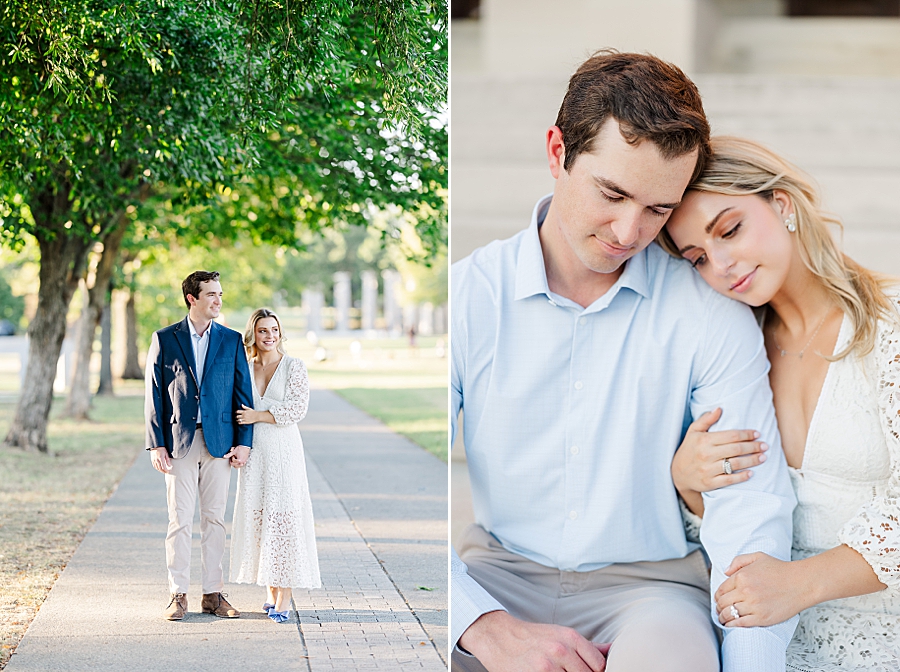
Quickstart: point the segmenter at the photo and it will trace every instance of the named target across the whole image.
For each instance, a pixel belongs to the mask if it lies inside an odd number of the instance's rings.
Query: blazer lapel
[[[222,340],[221,330],[215,321],[210,323],[210,330],[208,348],[207,354],[205,359],[204,372],[204,381],[206,378],[206,374],[215,358],[218,349]]]
[[[197,381],[196,370],[196,366],[191,339],[190,330],[187,323],[188,317],[186,317],[175,331],[176,340],[182,349],[190,372],[195,383],[199,390],[199,385]]]

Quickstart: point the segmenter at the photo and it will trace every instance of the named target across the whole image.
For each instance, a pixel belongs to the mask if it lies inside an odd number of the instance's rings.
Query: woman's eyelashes
[[[742,226],[742,222],[738,222],[735,226],[730,229],[722,234],[721,238],[730,238],[734,236],[739,230]]]
[[[720,237],[724,239],[729,239],[733,237],[738,233],[742,226],[743,222],[739,222],[731,228],[722,233]],[[704,252],[694,260],[690,262],[693,268],[704,265],[706,261],[707,256]]]

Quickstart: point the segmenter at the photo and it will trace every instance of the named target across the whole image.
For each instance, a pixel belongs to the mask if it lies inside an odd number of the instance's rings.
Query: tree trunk
[[[28,328],[29,348],[26,373],[13,420],[5,440],[5,444],[31,451],[47,452],[47,424],[51,405],[58,360],[65,335],[67,310],[80,277],[90,242],[79,236],[70,235],[64,225],[70,208],[68,200],[69,188],[61,187],[56,194],[48,193],[37,199],[31,213],[40,225],[35,234],[40,250],[40,283],[36,313]]]
[[[88,302],[82,314],[77,345],[75,367],[65,409],[65,415],[78,420],[87,420],[91,403],[90,380],[90,366],[96,332],[104,308],[108,303],[109,287],[121,243],[130,221],[123,212],[116,215],[116,222],[103,239],[103,250],[96,269],[94,283],[88,291]]]
[[[125,379],[143,379],[144,375],[138,359],[138,342],[137,321],[135,299],[135,293],[133,287],[129,289],[128,300],[126,306],[126,357],[125,368],[121,378]]]
[[[114,396],[112,369],[111,362],[112,357],[111,352],[111,315],[112,309],[111,305],[112,283],[109,283],[106,295],[106,303],[103,310],[101,320],[101,362],[100,379],[97,394],[99,395]]]

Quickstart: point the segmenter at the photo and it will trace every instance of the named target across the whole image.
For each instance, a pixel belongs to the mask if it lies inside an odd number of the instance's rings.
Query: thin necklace
[[[276,364],[281,361],[281,360],[280,356],[278,359],[268,363],[269,364],[264,364],[263,365],[261,360],[258,360],[260,364],[262,364],[262,367],[264,372],[270,364]]]
[[[817,335],[831,311],[829,308],[823,316],[812,336],[803,348],[799,353],[788,352],[787,350],[781,348],[777,341],[774,330],[773,330],[772,335],[773,341],[777,350],[779,350],[781,357],[785,357],[787,355],[798,356],[801,360],[803,355]]]

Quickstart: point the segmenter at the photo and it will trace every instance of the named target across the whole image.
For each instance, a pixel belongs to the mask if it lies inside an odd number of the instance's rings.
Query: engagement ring
[[[734,604],[733,603],[730,607],[730,613],[733,619],[738,619],[740,616],[739,612]]]
[[[732,475],[733,471],[729,458],[725,458],[723,461],[723,472],[727,475]]]

